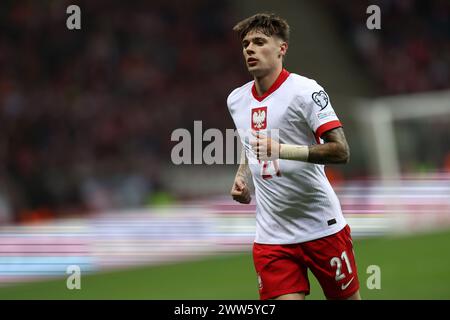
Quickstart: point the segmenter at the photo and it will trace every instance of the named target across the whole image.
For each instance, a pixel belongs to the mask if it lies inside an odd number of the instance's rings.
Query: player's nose
[[[252,44],[249,44],[246,48],[246,52],[248,55],[253,54],[255,53],[254,48],[253,50]]]

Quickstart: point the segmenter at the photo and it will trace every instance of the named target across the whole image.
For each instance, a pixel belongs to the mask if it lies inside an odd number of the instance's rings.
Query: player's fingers
[[[242,203],[247,204],[249,204],[251,201],[251,196],[249,195],[247,196],[242,199]]]
[[[263,161],[267,161],[270,159],[265,155],[260,155],[258,160]]]
[[[266,147],[265,152],[268,157],[270,157],[272,152],[271,151],[271,144],[270,142],[272,141],[267,140],[265,147]]]
[[[232,188],[231,192],[230,192],[233,197],[241,196],[243,192],[239,190],[233,189]]]
[[[240,203],[249,203],[249,197],[239,196],[233,196],[233,200],[234,200]]]
[[[256,155],[259,153],[261,153],[261,150],[262,146],[258,139],[253,145],[252,148],[252,150],[255,154]]]
[[[246,185],[245,182],[244,182],[240,180],[236,180],[235,183],[235,185],[240,189],[238,190],[242,190],[244,189]]]
[[[260,142],[258,135],[257,138],[256,143],[257,141],[256,148],[256,152],[259,152]]]
[[[249,193],[247,193],[247,194],[239,196],[233,197],[234,200],[240,202],[238,203],[242,203],[246,204],[250,203],[251,199],[251,197]]]
[[[268,152],[267,147],[265,146],[259,146],[257,151],[254,153],[256,153],[260,156],[266,155]]]
[[[254,143],[251,143],[252,147],[252,150],[256,153],[260,152],[259,151],[260,145],[258,140],[255,140]]]
[[[243,201],[242,200],[241,197],[235,196],[233,196],[233,200],[239,202]]]

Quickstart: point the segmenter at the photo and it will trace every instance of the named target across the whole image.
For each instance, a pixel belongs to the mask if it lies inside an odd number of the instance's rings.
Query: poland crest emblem
[[[252,121],[251,127],[255,130],[262,130],[266,129],[267,125],[267,107],[260,107],[258,108],[253,108],[252,111],[251,121]]]

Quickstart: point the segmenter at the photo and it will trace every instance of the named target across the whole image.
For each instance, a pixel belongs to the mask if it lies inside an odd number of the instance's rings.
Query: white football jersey
[[[291,160],[258,161],[249,143],[256,138],[250,134],[252,129],[269,134],[283,144],[310,145],[324,143],[320,138],[324,132],[341,126],[325,90],[313,80],[287,71],[284,69],[268,91],[262,96],[258,96],[253,81],[234,90],[227,99],[227,105],[236,127],[240,133],[240,138],[246,152],[255,187],[256,207],[256,243],[269,244],[288,244],[305,242],[333,234],[341,230],[346,224],[339,201],[326,176],[323,165]]]

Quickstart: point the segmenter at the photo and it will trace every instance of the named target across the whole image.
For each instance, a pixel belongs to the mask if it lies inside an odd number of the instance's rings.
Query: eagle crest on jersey
[[[267,125],[267,120],[266,122],[267,114],[267,107],[259,107],[261,108],[256,108],[252,109],[252,128],[255,130],[261,130],[266,129]]]
[[[321,108],[320,111],[326,108],[328,104],[329,99],[327,94],[322,90],[321,91],[312,93],[312,97],[313,101]]]

